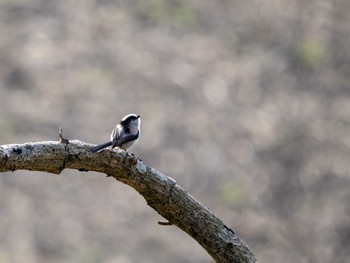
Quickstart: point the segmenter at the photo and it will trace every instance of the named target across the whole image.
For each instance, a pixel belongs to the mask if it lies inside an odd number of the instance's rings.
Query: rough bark
[[[43,171],[58,174],[65,168],[76,169],[80,171],[95,171],[107,174],[132,187],[142,195],[150,206],[171,223],[179,227],[193,238],[209,253],[216,262],[258,262],[245,243],[226,225],[193,197],[178,185],[176,181],[148,166],[137,158],[121,150],[105,150],[99,153],[93,153],[88,149],[92,145],[76,140],[60,142],[50,141],[20,144],[0,145],[0,172],[22,170]]]

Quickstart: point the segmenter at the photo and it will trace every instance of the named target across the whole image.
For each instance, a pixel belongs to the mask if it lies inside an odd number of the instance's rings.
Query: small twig
[[[62,128],[60,125],[59,131],[59,135],[60,141],[61,143],[65,143],[68,144],[69,142],[69,140],[64,138],[63,137],[62,132]]]
[[[166,222],[158,221],[158,224],[164,226],[169,226],[174,224],[170,222]]]

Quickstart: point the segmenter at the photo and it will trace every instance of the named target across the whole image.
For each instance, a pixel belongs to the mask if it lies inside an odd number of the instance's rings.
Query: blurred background
[[[235,231],[249,246],[260,262],[348,262],[350,255],[350,125],[350,1],[342,0],[198,1],[171,0],[87,1],[0,0],[0,144],[48,140],[58,140],[58,128],[62,125],[64,137],[97,144],[107,141],[115,124],[126,114],[137,113],[142,115],[142,130],[140,142],[129,150],[146,163],[173,178]],[[99,173],[64,170],[61,175],[22,171],[0,174],[0,262],[121,262],[213,262],[205,250],[186,234],[174,226],[162,227],[156,224],[162,219],[135,190]]]

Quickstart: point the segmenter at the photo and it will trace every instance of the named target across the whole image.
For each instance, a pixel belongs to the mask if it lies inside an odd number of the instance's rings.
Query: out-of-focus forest
[[[129,113],[142,114],[142,131],[139,143],[129,150],[146,163],[173,178],[235,231],[250,247],[260,262],[347,262],[350,254],[350,0],[194,1],[174,0],[84,1],[2,0],[0,4],[0,144],[48,140],[58,140],[58,129],[62,125],[64,137],[97,144],[107,141],[116,122]],[[213,262],[208,254],[192,239],[174,226],[163,227],[156,224],[163,219],[147,205],[143,198],[133,189],[99,173],[64,170],[60,176],[36,172],[19,171],[0,174],[0,262],[121,262]]]

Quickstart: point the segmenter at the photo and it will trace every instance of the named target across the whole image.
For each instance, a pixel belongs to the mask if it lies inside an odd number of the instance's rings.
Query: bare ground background
[[[98,144],[105,141],[114,125],[126,114],[134,112],[142,115],[142,132],[140,142],[130,150],[148,164],[172,177],[238,233],[248,244],[260,262],[348,262],[350,255],[350,147],[350,1],[344,0],[198,1],[135,1],[84,1],[2,0],[0,4],[0,144],[57,139],[59,126],[63,126],[64,136]],[[0,262],[213,262],[206,252],[188,236],[175,227],[159,227],[156,222],[161,219],[134,190],[100,174],[65,170],[60,176],[31,172],[4,173],[0,177]]]

